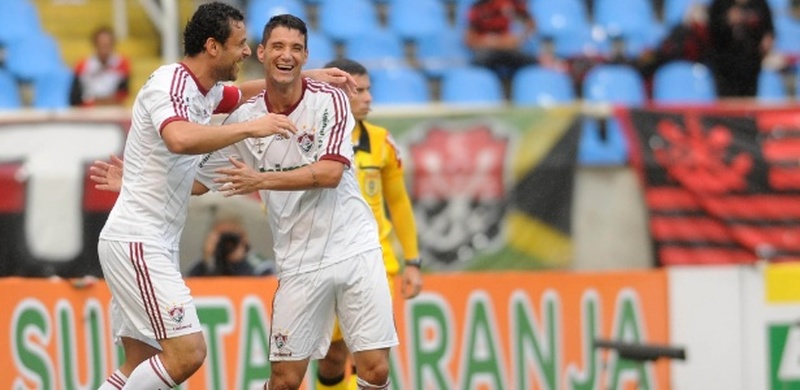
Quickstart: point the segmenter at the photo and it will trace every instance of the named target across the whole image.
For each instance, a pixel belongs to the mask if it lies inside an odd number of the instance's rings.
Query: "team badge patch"
[[[288,335],[281,332],[276,332],[272,337],[275,345],[279,350],[284,348],[285,347],[288,340]]]
[[[365,175],[364,182],[364,186],[363,190],[365,194],[370,197],[375,196],[381,191],[381,187],[380,174],[375,170],[366,170]]]
[[[314,135],[310,133],[305,133],[298,136],[297,141],[300,148],[304,153],[308,153],[312,149],[314,141]]]
[[[171,318],[178,323],[182,322],[182,321],[184,317],[184,309],[182,304],[176,304],[169,308],[168,313]]]

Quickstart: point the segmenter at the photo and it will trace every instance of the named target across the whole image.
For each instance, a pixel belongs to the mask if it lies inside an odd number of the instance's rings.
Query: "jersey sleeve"
[[[214,112],[215,114],[224,113],[229,113],[233,111],[238,105],[240,101],[241,97],[241,92],[239,88],[234,86],[227,85],[223,87],[222,93],[222,97],[220,102],[217,106]]]
[[[318,135],[322,135],[322,141],[319,160],[331,160],[338,161],[350,167],[353,159],[352,132],[355,126],[355,120],[351,112],[349,100],[345,94],[341,89],[334,88],[331,94],[332,98],[327,104],[325,111],[330,112],[329,118],[332,118],[332,122],[328,126],[322,125],[318,131]]]
[[[385,152],[383,168],[381,170],[382,185],[384,198],[399,242],[403,250],[403,254],[406,259],[419,258],[417,231],[411,202],[405,184],[402,163],[398,149],[390,134],[386,132],[383,139]]]
[[[176,68],[173,72],[162,72],[154,74],[144,87],[146,91],[142,97],[143,103],[149,112],[154,126],[160,135],[166,125],[175,121],[189,121],[189,102],[185,95],[186,84],[191,81],[188,75]]]

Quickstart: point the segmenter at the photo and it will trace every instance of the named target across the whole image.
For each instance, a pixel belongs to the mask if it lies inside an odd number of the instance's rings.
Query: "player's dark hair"
[[[351,75],[357,76],[362,75],[367,75],[368,73],[367,69],[360,63],[350,59],[345,58],[333,60],[324,65],[324,68],[337,68]]]
[[[278,27],[283,27],[292,30],[298,30],[304,36],[304,45],[308,50],[308,37],[307,26],[303,20],[291,14],[274,15],[267,23],[263,30],[261,45],[265,45],[273,30]]]
[[[104,25],[99,27],[94,30],[91,37],[92,39],[92,43],[96,45],[98,40],[99,36],[106,34],[110,36],[113,42],[117,41],[116,40],[114,32],[112,28],[106,25]]]
[[[208,38],[212,38],[224,45],[232,33],[231,24],[235,21],[244,21],[244,17],[241,11],[230,5],[218,2],[211,2],[199,6],[197,10],[187,24],[184,33],[184,55],[191,57],[196,56],[205,50],[205,43]]]

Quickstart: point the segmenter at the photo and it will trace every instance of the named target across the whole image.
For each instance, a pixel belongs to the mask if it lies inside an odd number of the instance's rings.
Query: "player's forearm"
[[[241,102],[244,102],[248,100],[252,97],[258,94],[266,88],[266,81],[262,78],[263,79],[252,80],[241,83],[239,86],[242,95],[241,98]]]
[[[162,136],[167,147],[172,152],[178,154],[202,154],[211,152],[232,144],[254,135],[256,130],[252,122],[246,122],[216,126],[207,126],[184,121],[179,121],[168,124],[162,131]]]
[[[261,181],[258,187],[264,190],[291,191],[306,190],[322,188],[333,188],[337,187],[341,179],[344,169],[344,165],[336,161],[324,160],[289,171],[275,172],[265,172],[260,174]]]

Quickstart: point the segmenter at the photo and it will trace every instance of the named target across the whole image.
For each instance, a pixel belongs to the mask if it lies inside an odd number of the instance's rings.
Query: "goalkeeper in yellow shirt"
[[[367,122],[366,118],[371,108],[370,78],[365,67],[354,61],[346,59],[339,59],[326,64],[325,68],[336,67],[352,75],[357,83],[356,93],[350,95],[351,110],[356,120],[356,126],[352,133],[355,156],[356,175],[363,195],[375,215],[379,228],[379,233],[390,290],[394,293],[394,278],[401,268],[393,248],[391,233],[393,228],[402,248],[405,260],[402,269],[402,279],[401,294],[406,300],[418,295],[422,286],[416,227],[411,204],[405,185],[402,164],[397,148],[390,134],[386,129]],[[345,381],[346,368],[349,352],[336,323],[330,348],[326,357],[318,362],[317,389],[356,390],[355,375],[351,375],[349,381]]]

